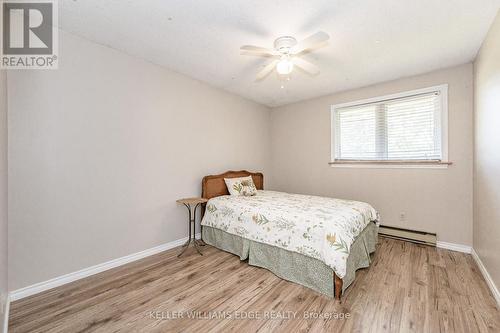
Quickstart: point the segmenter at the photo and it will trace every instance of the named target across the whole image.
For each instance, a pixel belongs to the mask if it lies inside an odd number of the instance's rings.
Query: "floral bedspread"
[[[332,269],[341,278],[345,277],[347,258],[353,241],[370,222],[378,220],[378,212],[370,205],[363,202],[336,199],[324,197],[293,194],[271,191],[259,191],[256,196],[222,196],[213,198],[208,201],[205,214],[201,224],[215,228],[255,241],[275,246],[321,260]]]

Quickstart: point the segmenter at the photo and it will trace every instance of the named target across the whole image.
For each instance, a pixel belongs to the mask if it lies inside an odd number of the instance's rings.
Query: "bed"
[[[263,174],[244,171],[229,171],[223,174],[206,176],[202,181],[202,197],[209,200],[203,208],[202,229],[202,238],[205,243],[239,256],[241,260],[247,260],[250,265],[266,268],[283,279],[297,283],[340,301],[342,293],[354,280],[356,269],[368,267],[370,263],[370,254],[374,252],[378,234],[378,213],[369,205],[362,202],[263,190]],[[256,196],[230,196],[223,178],[234,178],[251,176],[258,191]]]

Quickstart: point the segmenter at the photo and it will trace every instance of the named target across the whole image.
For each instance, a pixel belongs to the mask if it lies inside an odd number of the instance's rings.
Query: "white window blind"
[[[401,94],[396,97],[346,105],[335,107],[333,111],[334,149],[334,160],[339,161],[442,161],[443,157],[442,120],[443,99],[441,88],[425,92]]]

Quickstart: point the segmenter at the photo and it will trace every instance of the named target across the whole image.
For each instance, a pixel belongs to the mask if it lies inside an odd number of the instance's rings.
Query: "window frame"
[[[373,168],[446,168],[452,164],[448,159],[448,84],[443,84],[425,88],[397,93],[344,103],[332,105],[330,110],[331,124],[331,136],[330,141],[331,147],[329,164],[333,167],[350,167]],[[437,115],[435,119],[440,122],[441,136],[441,149],[442,157],[440,161],[427,160],[362,160],[358,161],[350,160],[337,160],[336,158],[339,147],[336,130],[336,110],[341,108],[357,106],[364,104],[379,103],[389,100],[408,97],[420,94],[432,93],[439,92],[441,107],[439,116]]]

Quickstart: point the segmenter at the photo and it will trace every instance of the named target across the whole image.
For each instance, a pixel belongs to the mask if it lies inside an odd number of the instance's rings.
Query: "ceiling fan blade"
[[[320,31],[308,37],[301,41],[291,49],[291,53],[293,54],[297,54],[302,52],[305,50],[313,48],[324,43],[329,39],[329,35],[327,33]]]
[[[256,81],[259,81],[263,79],[271,73],[274,69],[278,61],[277,59],[275,60],[274,60],[267,65],[258,73],[256,77]]]
[[[297,57],[293,57],[295,58],[292,58],[292,62],[298,67],[310,74],[313,75],[318,75],[320,72],[319,68],[311,63],[303,59]]]
[[[253,56],[260,57],[268,58],[279,57],[278,55],[274,55],[267,53],[257,53],[245,51],[241,51],[240,54],[241,55]]]
[[[274,50],[262,47],[255,46],[249,45],[245,45],[240,47],[241,52],[245,54],[265,55],[275,55],[276,53],[276,51]]]

